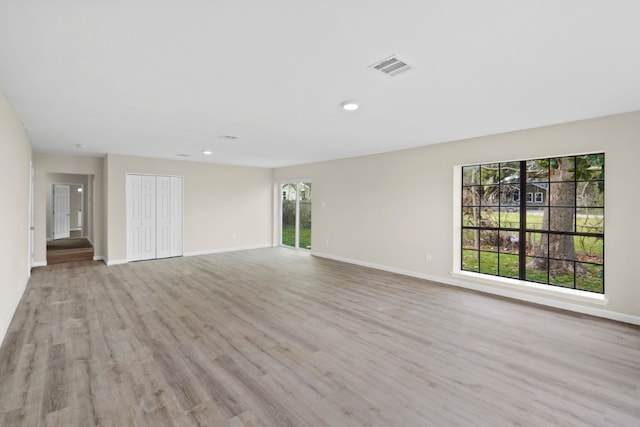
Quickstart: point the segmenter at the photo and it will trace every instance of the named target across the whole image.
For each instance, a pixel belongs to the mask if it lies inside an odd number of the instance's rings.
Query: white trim
[[[548,298],[544,295],[534,295],[526,294],[514,289],[502,289],[484,284],[456,278],[449,278],[429,275],[367,262],[312,251],[312,256],[319,257],[394,273],[431,281],[446,285],[459,287],[533,303],[599,317],[632,324],[640,325],[640,316],[629,315],[599,308],[580,305],[569,301],[561,301],[554,299]],[[606,299],[602,302],[597,303],[595,299],[587,302],[595,304],[606,304]],[[569,299],[576,299],[568,295],[557,295]],[[547,296],[554,290],[547,290]]]
[[[449,274],[455,279],[460,279],[468,283],[473,282],[481,286],[488,286],[492,287],[501,286],[518,293],[523,290],[533,292],[543,296],[558,297],[577,302],[606,306],[609,302],[605,295],[597,293],[562,287],[537,283],[510,278],[486,275],[478,273],[459,270],[455,270]]]
[[[47,266],[47,262],[45,261],[35,261],[32,263],[32,267],[40,267]]]
[[[105,257],[103,256],[94,256],[93,259],[95,261],[104,261],[105,259]]]
[[[114,261],[108,260],[104,260],[104,258],[103,257],[103,261],[105,261],[105,264],[109,266],[123,264],[125,264],[129,262],[125,259],[113,260]]]
[[[248,250],[269,248],[274,247],[270,244],[266,244],[264,245],[248,246],[228,248],[215,249],[211,250],[198,251],[184,252],[183,256],[187,257],[214,254],[239,251]]]
[[[27,276],[24,282],[18,291],[17,296],[8,317],[5,320],[0,331],[0,347],[4,339],[5,338],[10,326],[18,306],[23,296],[27,286],[29,280],[29,276]]]

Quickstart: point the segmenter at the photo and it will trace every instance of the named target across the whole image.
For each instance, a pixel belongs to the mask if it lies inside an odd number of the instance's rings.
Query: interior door
[[[142,260],[141,240],[142,238],[141,221],[141,176],[137,175],[126,175],[127,216],[126,220],[127,238],[127,260],[131,261]]]
[[[54,223],[53,232],[53,239],[70,238],[70,185],[53,184],[53,225]]]
[[[171,177],[171,190],[170,213],[171,245],[171,256],[183,256],[183,195],[183,177]]]
[[[141,176],[141,259],[151,259],[156,258],[156,176]]]
[[[157,258],[165,258],[171,256],[171,177],[159,176],[156,179],[157,196],[156,205],[157,209],[156,224],[156,242]]]

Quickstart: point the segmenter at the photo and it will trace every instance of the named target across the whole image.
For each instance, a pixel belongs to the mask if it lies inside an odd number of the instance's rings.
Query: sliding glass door
[[[287,246],[298,248],[311,249],[311,204],[312,200],[311,191],[312,187],[310,181],[294,181],[281,184],[281,244]]]

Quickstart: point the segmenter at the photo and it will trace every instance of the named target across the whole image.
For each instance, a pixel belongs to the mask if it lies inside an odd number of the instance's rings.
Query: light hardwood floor
[[[215,255],[142,262],[109,267],[93,261],[36,268],[0,351],[0,426],[172,426],[500,426],[513,425],[548,426],[640,426],[640,327],[544,308],[333,261],[282,248],[276,248]]]

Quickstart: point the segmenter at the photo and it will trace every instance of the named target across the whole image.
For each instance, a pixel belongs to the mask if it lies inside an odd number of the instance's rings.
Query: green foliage
[[[462,270],[468,271],[472,271],[504,277],[513,278],[518,278],[518,261],[516,255],[484,251],[462,250]],[[582,273],[576,275],[576,289],[602,293],[603,291],[603,267],[595,264],[582,263],[581,265],[586,270]],[[526,274],[526,280],[541,283],[547,283],[558,286],[573,288],[573,272],[557,272],[549,277],[547,271],[542,271],[531,269],[527,269]]]
[[[285,227],[282,231],[282,244],[288,246],[295,247],[295,227]],[[310,249],[311,245],[311,228],[305,229],[300,229],[299,244],[299,248]]]

